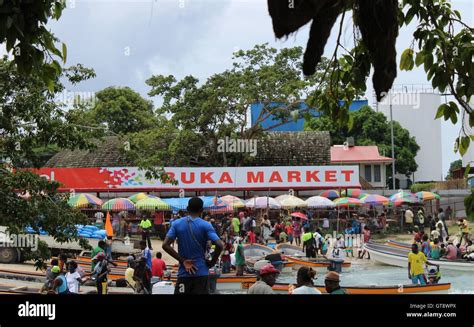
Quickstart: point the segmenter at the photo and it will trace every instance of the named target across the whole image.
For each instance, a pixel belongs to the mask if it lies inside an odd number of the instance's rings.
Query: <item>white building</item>
[[[407,129],[416,140],[420,148],[415,159],[418,165],[418,168],[411,178],[413,182],[434,181],[439,181],[443,179],[442,158],[441,120],[434,120],[438,109],[441,104],[441,95],[433,93],[422,93],[394,92],[377,105],[377,110],[385,115],[390,121],[390,104],[392,107],[392,116],[394,121],[398,121],[403,128]],[[402,175],[397,175],[401,183],[400,187],[404,187],[406,177]],[[397,158],[396,152],[394,157]]]
[[[465,167],[470,164],[470,176],[474,175],[474,142],[471,141],[471,143],[468,149],[468,150],[462,158],[462,166]],[[474,128],[469,127],[469,117],[466,113],[464,121],[464,126],[466,133],[470,135],[474,135]],[[471,106],[473,106],[474,108],[474,100],[471,101]],[[471,180],[471,185],[473,185],[474,187],[474,180]]]

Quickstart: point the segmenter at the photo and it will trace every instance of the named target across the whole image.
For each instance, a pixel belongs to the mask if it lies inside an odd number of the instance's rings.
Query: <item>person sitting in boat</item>
[[[340,274],[334,271],[331,271],[326,274],[325,279],[325,288],[328,294],[336,294],[334,295],[341,294],[347,294],[347,293],[340,285]]]
[[[54,281],[54,280],[57,276],[56,274],[52,272],[52,268],[55,266],[58,266],[58,259],[52,259],[50,263],[50,267],[48,267],[45,273],[46,281],[42,287],[40,291],[41,292],[47,291],[52,288]]]
[[[61,295],[66,294],[70,294],[68,285],[65,273],[59,266],[56,266],[52,267],[51,272],[56,276],[53,282],[53,284],[52,288],[49,292],[50,294],[53,293]]]
[[[458,252],[457,248],[454,246],[453,241],[454,240],[450,239],[446,248],[446,252],[444,256],[447,260],[456,260],[458,256],[457,252]]]
[[[466,252],[464,256],[464,258],[470,261],[474,260],[474,246],[472,240],[468,240],[467,246],[466,248]]]
[[[441,274],[439,270],[440,269],[431,268],[428,273],[428,283],[431,284],[438,284],[438,283],[441,278]]]
[[[412,244],[412,251],[408,255],[408,278],[411,279],[413,284],[417,284],[426,285],[426,278],[424,269],[424,265],[431,265],[439,268],[439,265],[429,262],[423,252],[419,252],[417,244]]]
[[[250,287],[248,293],[253,295],[258,294],[263,294],[268,295],[275,294],[272,288],[275,285],[277,276],[280,272],[271,264],[267,264],[260,269],[259,273],[260,279],[254,284]]]
[[[441,256],[441,248],[439,244],[439,239],[435,239],[433,242],[433,243],[432,247],[431,245],[430,258],[438,260]]]
[[[428,239],[428,235],[423,234],[422,241],[423,241],[421,245],[421,250],[425,255],[427,258],[430,257],[431,247]]]
[[[293,290],[291,294],[309,295],[316,294],[322,294],[318,289],[314,287],[313,280],[316,275],[316,271],[309,267],[303,266],[298,270],[297,275],[297,287]]]

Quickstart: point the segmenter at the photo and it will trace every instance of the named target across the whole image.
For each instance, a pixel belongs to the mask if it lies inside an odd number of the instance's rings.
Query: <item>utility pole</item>
[[[394,133],[393,122],[392,103],[392,95],[391,91],[389,91],[390,111],[390,116],[391,136],[391,141],[392,161],[392,189],[394,190],[396,189],[395,176],[395,158],[394,139]]]

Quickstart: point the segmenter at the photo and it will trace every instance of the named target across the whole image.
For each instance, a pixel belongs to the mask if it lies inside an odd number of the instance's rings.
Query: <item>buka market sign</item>
[[[360,187],[358,166],[302,166],[298,167],[214,167],[196,168],[190,167],[174,168],[164,168],[170,177],[177,181],[177,186],[170,183],[163,183],[159,180],[147,179],[144,171],[136,167],[106,167],[84,168],[44,168],[34,171],[50,180],[58,181],[63,185],[60,190],[65,191],[73,190],[80,191],[106,191],[115,190],[119,191],[148,190],[162,191],[183,189],[188,190],[241,190],[298,189],[336,188]]]

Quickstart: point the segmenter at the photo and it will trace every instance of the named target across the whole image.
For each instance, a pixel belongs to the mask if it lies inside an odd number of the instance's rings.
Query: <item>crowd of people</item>
[[[292,217],[292,213],[286,210],[272,219],[266,214],[257,217],[254,211],[242,211],[237,214],[227,214],[219,219],[212,218],[210,214],[203,214],[203,202],[199,197],[190,199],[186,213],[181,211],[169,221],[162,246],[163,250],[180,263],[174,294],[207,294],[209,287],[209,271],[218,267],[224,275],[234,270],[237,276],[243,276],[247,267],[243,244],[267,244],[271,241],[301,246],[308,259],[320,256],[343,258],[354,255],[351,241],[340,234],[334,239],[327,237],[335,211],[330,211],[328,216],[321,219],[308,219],[301,217]],[[434,218],[429,216],[425,219],[423,209],[419,209],[414,215],[412,207],[404,211],[405,222],[414,236],[414,243],[409,258],[409,278],[415,283],[435,282],[439,275],[425,276],[423,266],[427,264],[437,267],[429,259],[445,258],[449,260],[464,258],[474,260],[474,248],[470,239],[469,223],[462,219],[458,223],[462,232],[459,243],[455,245],[453,239],[449,237],[445,214],[441,208]],[[81,285],[89,278],[95,282],[98,294],[106,294],[110,266],[114,264],[111,254],[111,237],[93,248],[90,274],[86,273],[75,261],[67,261],[65,255],[53,260],[46,273],[47,280],[44,289],[50,292],[62,293],[78,293]],[[139,228],[142,236],[140,257],[129,256],[124,281],[138,293],[152,294],[152,278],[162,279],[170,274],[160,252],[156,252],[153,259],[152,245],[150,237],[156,230],[156,223],[164,224],[164,220],[156,221],[147,216],[140,219]],[[373,232],[386,226],[385,212],[372,218],[347,211],[342,220],[341,226],[346,234],[363,234],[364,242],[369,242]],[[272,265],[259,270],[259,281],[249,290],[249,294],[266,294],[270,292],[273,280],[279,270]],[[317,292],[311,285],[315,272],[303,267],[297,274],[298,282],[293,294],[304,294]],[[339,276],[334,272],[328,274],[325,286],[338,293]],[[357,258],[371,257],[368,252],[360,247]],[[120,220],[112,225],[122,232]],[[430,226],[430,232],[425,234],[425,229]],[[174,247],[175,240],[178,244],[178,251]],[[330,247],[332,252],[328,254]]]

